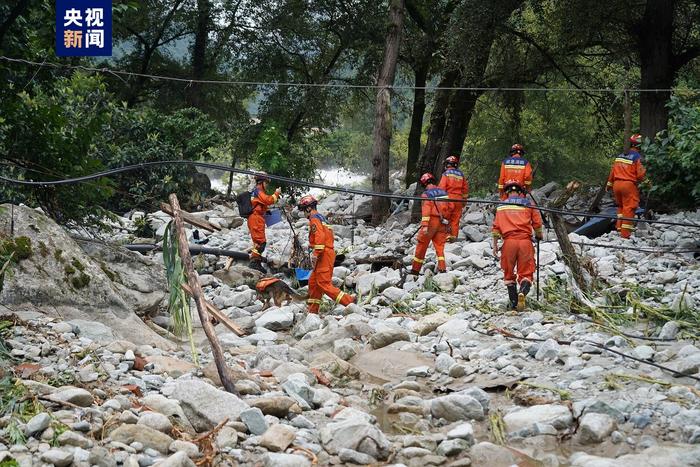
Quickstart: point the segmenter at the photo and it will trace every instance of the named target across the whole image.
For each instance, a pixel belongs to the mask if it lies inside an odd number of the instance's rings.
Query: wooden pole
[[[568,232],[561,214],[549,213],[556,236],[561,249],[564,261],[572,272],[575,282],[582,291],[586,291],[588,287],[582,268],[575,250],[568,237]],[[556,200],[549,204],[549,208],[562,209],[568,200],[580,187],[581,183],[577,181],[570,181],[563,193]]]
[[[194,269],[189,249],[182,216],[177,196],[173,193],[169,197],[178,238],[178,246],[183,265],[187,276],[187,281],[197,308],[201,324],[212,348],[212,352],[220,379],[225,390],[233,394],[237,394],[234,384],[230,377],[229,370],[226,364],[222,348],[208,315],[206,302],[198,278],[197,274]]]

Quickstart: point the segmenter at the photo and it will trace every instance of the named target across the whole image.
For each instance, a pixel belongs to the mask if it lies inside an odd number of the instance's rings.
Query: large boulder
[[[155,333],[140,320],[134,311],[143,310],[148,300],[137,306],[136,294],[122,295],[125,284],[120,287],[109,277],[113,274],[109,264],[102,265],[86,254],[61,226],[39,212],[25,206],[14,206],[15,239],[25,237],[29,242],[28,257],[13,266],[13,273],[5,276],[4,285],[0,291],[0,302],[11,312],[35,311],[67,321],[76,320],[102,323],[112,331],[113,335],[96,334],[100,340],[112,341],[116,337],[123,337],[137,344],[148,344],[165,349],[173,349],[174,345]],[[12,221],[10,204],[2,204],[0,208],[0,225],[9,225]]]
[[[129,250],[99,242],[79,241],[78,246],[96,262],[111,281],[117,291],[134,311],[140,316],[156,314],[167,309],[167,285],[165,271],[162,265],[155,262],[150,258]]]
[[[219,423],[227,418],[231,421],[238,421],[241,412],[249,407],[246,403],[233,394],[222,391],[202,381],[194,379],[180,379],[167,387],[163,388],[162,392],[170,398],[179,401],[184,412],[194,429],[200,432],[212,429]]]
[[[320,438],[322,443],[326,450],[332,454],[337,454],[342,449],[349,449],[369,455],[378,460],[382,460],[387,458],[390,452],[391,443],[380,429],[371,424],[361,417],[354,417],[327,424],[320,432]]]

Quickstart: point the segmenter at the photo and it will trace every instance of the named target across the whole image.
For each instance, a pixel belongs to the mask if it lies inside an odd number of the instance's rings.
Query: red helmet
[[[515,191],[519,193],[524,193],[524,190],[519,181],[512,179],[510,179],[505,181],[504,186],[504,192],[507,193],[512,192],[510,191]]]
[[[457,156],[451,155],[453,156],[448,156],[445,160],[445,164],[446,166],[457,167],[459,164],[459,159]]]
[[[315,208],[316,207],[318,202],[316,198],[312,195],[304,195],[299,201],[298,205],[298,209],[303,210],[309,207]]]
[[[633,134],[629,139],[630,142],[632,147],[637,147],[641,145],[642,141],[643,138],[641,134]]]
[[[435,182],[435,178],[433,174],[428,172],[429,173],[424,173],[420,178],[420,184],[424,186],[426,186],[430,183],[434,183]]]
[[[511,146],[510,153],[511,155],[517,153],[521,155],[525,155],[526,152],[524,148],[521,144],[517,143]]]
[[[271,180],[267,173],[263,171],[259,171],[261,172],[257,172],[254,176],[256,183],[267,181]]]

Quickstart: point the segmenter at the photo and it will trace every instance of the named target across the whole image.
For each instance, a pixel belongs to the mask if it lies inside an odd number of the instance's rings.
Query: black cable
[[[673,254],[696,253],[700,252],[700,248],[676,250],[674,249],[658,249],[626,246],[618,245],[595,243],[585,242],[571,241],[572,245],[613,249],[626,250],[658,254]],[[541,241],[541,243],[556,243],[556,240],[547,240],[545,241]]]
[[[10,183],[31,186],[55,186],[81,183],[106,176],[124,172],[164,165],[187,165],[224,171],[253,176],[259,172],[210,163],[195,161],[177,160],[161,161],[146,162],[103,171],[88,175],[67,179],[47,181],[32,181],[11,179],[0,175],[0,180]],[[308,181],[304,181],[288,177],[266,174],[270,179],[294,185],[317,188],[332,191],[356,194],[373,197],[382,197],[390,199],[405,199],[417,201],[426,199],[421,197],[388,193],[381,193],[364,190],[326,185]],[[535,205],[531,207],[540,211],[568,215],[640,222],[639,219],[564,210]],[[497,201],[474,198],[464,199],[446,199],[436,200],[440,202],[453,202],[495,205],[512,205],[506,201]],[[657,220],[643,220],[643,222],[694,228],[700,228],[699,224]]]

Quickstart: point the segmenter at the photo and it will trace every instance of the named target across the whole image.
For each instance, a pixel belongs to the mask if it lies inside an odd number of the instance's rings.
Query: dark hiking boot
[[[509,310],[513,310],[516,309],[518,302],[518,295],[517,288],[516,284],[509,284],[511,285],[507,285],[508,294],[509,298]]]
[[[523,295],[527,296],[531,288],[531,282],[527,280],[523,280],[520,284],[520,291]]]

